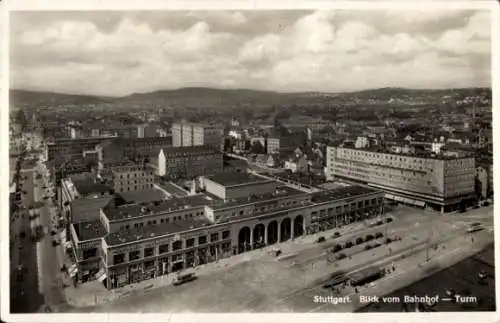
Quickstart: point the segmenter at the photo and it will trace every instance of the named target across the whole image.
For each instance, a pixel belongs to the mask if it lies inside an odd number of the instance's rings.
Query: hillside
[[[69,105],[84,105],[105,103],[110,102],[110,98],[86,95],[77,95],[56,93],[32,91],[12,89],[9,93],[10,95],[10,106],[46,106]]]
[[[354,100],[358,103],[368,100],[386,102],[390,99],[410,100],[414,99],[424,103],[439,102],[445,97],[452,100],[459,99],[472,95],[484,93],[491,98],[491,89],[477,88],[461,89],[427,90],[418,90],[399,88],[385,88],[344,93],[303,92],[299,93],[283,93],[242,89],[222,89],[190,87],[173,90],[164,90],[145,93],[137,93],[119,98],[39,92],[20,90],[10,90],[11,106],[33,106],[88,105],[106,103],[113,106],[128,107],[163,105],[186,107],[226,109],[248,106],[256,108],[263,106],[306,106],[311,105],[321,106],[331,104],[345,104]]]

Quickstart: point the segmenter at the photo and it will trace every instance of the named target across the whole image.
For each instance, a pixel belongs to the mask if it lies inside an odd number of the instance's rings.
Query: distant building
[[[153,188],[154,180],[154,169],[150,166],[132,163],[127,164],[129,165],[121,165],[109,168],[109,172],[111,176],[110,186],[116,193],[132,191],[143,190],[150,188]]]
[[[197,146],[195,147],[173,147],[161,149],[160,150],[157,158],[151,158],[151,163],[156,169],[156,174],[170,179],[198,177],[203,175],[216,174],[223,171],[223,158],[222,153],[209,146]]]
[[[308,171],[308,160],[307,160],[305,155],[300,155],[298,156],[294,156],[285,161],[284,168],[291,171],[293,173],[304,173]]]
[[[423,206],[427,204],[431,206],[440,206],[442,212],[457,208],[460,204],[470,200],[474,197],[475,185],[474,175],[475,165],[475,157],[454,158],[428,154],[427,155],[417,156],[348,148],[328,147],[327,152],[327,161],[326,174],[328,181],[336,178],[363,183],[387,191],[386,198]]]
[[[216,126],[198,124],[181,122],[172,124],[173,147],[180,147],[203,146],[211,146],[217,149],[223,149],[223,128]]]

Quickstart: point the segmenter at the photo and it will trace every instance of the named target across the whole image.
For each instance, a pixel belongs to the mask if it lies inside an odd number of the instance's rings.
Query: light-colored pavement
[[[38,269],[41,277],[40,285],[45,299],[45,305],[52,309],[65,304],[65,300],[63,292],[63,274],[60,270],[60,263],[57,248],[52,245],[52,240],[60,240],[50,234],[55,227],[55,214],[51,199],[43,199],[43,195],[47,195],[46,190],[42,187],[48,184],[45,177],[36,181],[37,185],[35,189],[35,200],[44,202],[44,206],[40,210],[40,223],[45,229],[45,235],[37,244],[38,259],[39,259]]]
[[[178,287],[166,286],[171,282],[169,277],[149,281],[124,289],[123,294],[133,295],[102,306],[75,310],[103,312],[127,312],[142,311],[147,312],[184,311],[211,312],[264,310],[265,304],[273,304],[273,300],[278,300],[295,293],[301,294],[303,290],[316,286],[327,275],[342,268],[349,270],[361,264],[370,266],[374,261],[385,262],[388,256],[401,257],[401,254],[415,252],[424,247],[426,241],[430,238],[432,242],[444,239],[455,239],[464,235],[467,224],[454,224],[443,221],[443,217],[424,214],[413,209],[402,207],[395,212],[395,221],[389,225],[386,231],[390,234],[400,235],[404,240],[375,249],[354,254],[355,248],[345,252],[352,257],[340,261],[336,261],[337,265],[328,264],[324,252],[327,244],[313,244],[314,237],[308,236],[300,243],[281,244],[284,255],[291,254],[280,261],[265,251],[255,251],[222,261],[217,264],[211,264],[199,269],[199,280]],[[371,232],[383,231],[381,227],[360,230],[356,236],[371,230]],[[488,240],[492,239],[491,232],[483,231],[480,235],[486,235]],[[133,288],[139,289],[149,287],[146,291],[132,293]],[[483,216],[488,219],[488,208],[482,208]],[[417,264],[423,261],[421,257],[410,257],[418,260]],[[465,243],[464,250],[469,250],[462,237],[461,244]],[[343,237],[348,237],[347,232]]]

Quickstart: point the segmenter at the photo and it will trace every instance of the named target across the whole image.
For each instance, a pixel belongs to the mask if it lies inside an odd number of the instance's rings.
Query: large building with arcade
[[[204,192],[200,194],[145,203],[124,203],[114,199],[100,209],[100,218],[89,221],[76,223],[71,226],[71,235],[77,266],[73,274],[81,281],[98,279],[105,282],[107,288],[111,289],[211,262],[218,259],[296,238],[305,234],[337,227],[375,215],[383,211],[383,191],[359,186],[350,186],[328,191],[306,193],[289,187],[260,175],[241,173],[222,173],[204,179]]]

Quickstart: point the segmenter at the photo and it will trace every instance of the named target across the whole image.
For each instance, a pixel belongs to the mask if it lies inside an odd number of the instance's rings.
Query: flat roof
[[[383,191],[358,185],[353,185],[351,186],[343,187],[332,190],[323,191],[319,192],[312,193],[312,197],[311,201],[314,203],[322,203],[334,200],[344,199],[350,197],[358,196],[372,193],[381,192]]]
[[[75,223],[71,223],[74,229],[79,240],[82,241],[97,239],[104,237],[107,233],[105,229],[100,220],[94,220],[90,221]]]
[[[232,186],[259,183],[274,182],[273,180],[267,179],[253,175],[248,173],[236,172],[231,172],[229,173],[222,173],[208,177],[212,181],[227,187]]]
[[[169,182],[165,182],[167,183],[160,184],[159,186],[170,194],[174,196],[180,197],[184,197],[188,195],[188,193],[186,190],[182,189],[176,185],[173,184]]]
[[[155,188],[145,188],[147,189],[122,192],[116,194],[120,196],[128,203],[137,203],[150,202],[159,201],[166,198],[165,193]]]
[[[218,210],[238,205],[243,205],[258,202],[263,202],[273,200],[280,198],[290,197],[298,195],[306,195],[307,193],[301,191],[287,186],[279,186],[274,193],[270,194],[257,195],[253,195],[246,198],[242,198],[224,202],[225,201],[215,196],[211,196],[207,193],[205,194],[211,197],[213,201],[212,208]]]
[[[96,193],[108,193],[110,190],[110,188],[104,184],[96,183],[91,179],[89,178],[76,178],[72,177],[71,180],[79,194],[84,195]]]
[[[212,223],[207,219],[188,219],[184,220],[180,220],[173,223],[168,223],[160,224],[138,228],[132,228],[112,233],[105,237],[106,243],[110,246],[133,242],[149,238],[163,236],[206,226],[210,225]]]
[[[194,195],[180,198],[175,198],[164,200],[131,204],[127,204],[120,206],[108,206],[104,208],[104,212],[110,221],[115,221],[129,218],[133,218],[142,216],[146,216],[149,214],[154,214],[166,211],[175,211],[208,205],[213,202],[204,195]]]
[[[315,186],[323,184],[326,182],[325,178],[317,175],[309,175],[297,173],[292,173],[285,171],[283,172],[269,174],[269,176],[274,176],[278,178],[283,180],[287,180],[297,182],[301,184],[311,186]]]

